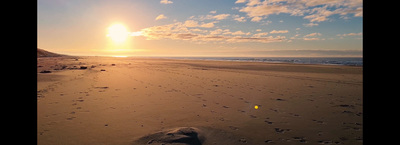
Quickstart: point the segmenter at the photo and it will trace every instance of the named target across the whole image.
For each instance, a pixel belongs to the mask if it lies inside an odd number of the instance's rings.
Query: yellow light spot
[[[254,105],[256,106],[253,108],[258,109],[259,108],[258,105]]]

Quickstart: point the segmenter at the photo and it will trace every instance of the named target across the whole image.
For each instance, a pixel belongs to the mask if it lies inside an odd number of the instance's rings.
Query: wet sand
[[[119,145],[142,144],[201,144],[205,145],[220,144],[363,144],[362,67],[330,65],[316,65],[250,62],[208,61],[141,58],[87,57],[39,57],[38,61],[37,104],[37,137],[39,145],[70,144],[78,145],[89,144],[108,144]],[[181,127],[191,127],[193,131],[168,133]],[[175,133],[182,138],[170,138]],[[200,138],[191,139],[194,133]],[[253,108],[257,105],[258,109]]]

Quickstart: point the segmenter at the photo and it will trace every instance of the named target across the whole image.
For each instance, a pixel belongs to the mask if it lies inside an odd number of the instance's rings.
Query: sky
[[[214,57],[362,57],[363,27],[363,5],[362,0],[38,0],[37,23],[37,47],[53,52],[71,55],[86,56],[170,56],[175,57],[179,56]]]

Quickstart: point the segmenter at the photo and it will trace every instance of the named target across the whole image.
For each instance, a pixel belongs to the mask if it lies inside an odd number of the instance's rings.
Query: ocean
[[[332,65],[338,65],[359,66],[363,66],[363,58],[361,57],[161,57],[159,58],[180,59],[201,60],[208,60],[229,61],[237,61],[258,62],[279,63],[286,63],[305,64],[311,64]]]

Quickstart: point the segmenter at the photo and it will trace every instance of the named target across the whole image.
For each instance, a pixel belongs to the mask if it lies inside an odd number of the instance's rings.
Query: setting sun
[[[120,24],[114,24],[109,27],[108,28],[108,32],[107,37],[109,37],[114,41],[112,42],[120,43],[125,42],[127,38],[129,35],[129,33],[127,29],[124,25]]]

